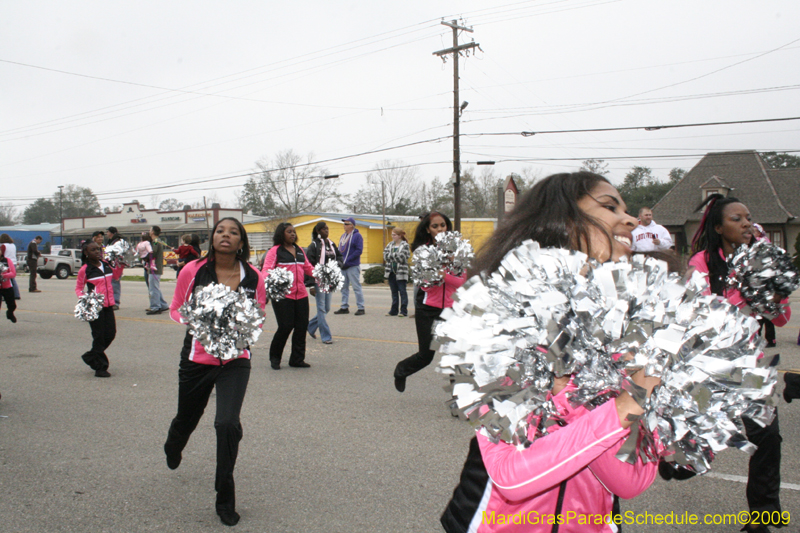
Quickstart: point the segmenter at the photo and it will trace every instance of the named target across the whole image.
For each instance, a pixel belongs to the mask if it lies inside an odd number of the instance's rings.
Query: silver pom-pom
[[[323,293],[331,293],[341,289],[344,284],[344,276],[336,260],[331,260],[326,263],[320,262],[313,268],[313,276],[317,285],[319,290]]]
[[[119,266],[128,266],[131,264],[130,257],[133,253],[130,244],[124,240],[119,240],[114,243],[105,247],[104,252],[104,259],[111,264],[111,266],[115,268]]]
[[[243,349],[248,348],[259,339],[265,314],[256,301],[248,298],[242,288],[234,292],[226,285],[219,283],[212,284],[196,289],[194,293],[180,308],[181,322],[189,325],[190,332],[202,345],[207,353],[222,360],[230,360],[240,356]]]
[[[285,298],[290,292],[294,282],[294,276],[292,272],[282,267],[277,267],[268,272],[265,278],[265,287],[268,298],[275,302],[279,301]]]
[[[436,244],[441,253],[443,266],[452,274],[456,276],[460,276],[469,269],[474,258],[474,253],[473,248],[469,240],[463,239],[461,233],[456,231],[440,232],[436,237]]]
[[[82,321],[89,322],[97,320],[100,312],[103,308],[104,298],[103,294],[92,291],[90,292],[86,292],[81,296],[79,298],[74,310],[74,316]]]
[[[462,238],[460,232],[450,231],[441,233],[436,236],[434,244],[421,246],[414,251],[411,272],[412,279],[417,286],[429,287],[441,284],[443,280],[442,270],[446,270],[453,275],[460,276],[468,270],[474,257],[473,247],[468,240]]]
[[[737,289],[753,312],[768,319],[773,319],[784,312],[784,305],[774,300],[787,297],[800,286],[800,275],[790,256],[781,248],[763,239],[749,246],[740,246],[728,260],[728,266],[731,274],[727,281],[728,285]]]
[[[718,297],[704,295],[705,281],[699,273],[685,284],[677,274],[668,274],[666,263],[640,255],[627,262],[597,264],[582,253],[560,249],[543,249],[529,240],[509,253],[495,273],[473,277],[454,294],[454,307],[444,311],[435,329],[442,359],[438,370],[448,376],[454,404],[461,417],[484,429],[491,438],[525,447],[533,439],[547,436],[547,427],[560,422],[555,404],[547,398],[555,377],[572,375],[576,389],[567,395],[571,405],[591,409],[626,390],[646,409],[617,456],[626,461],[655,460],[656,434],[667,459],[704,473],[715,453],[729,445],[749,450],[740,419],[744,414],[765,425],[772,419],[776,372],[769,358],[759,359],[764,343],[757,337],[758,323]],[[663,382],[649,399],[629,378],[641,369]],[[530,422],[542,420],[530,435]],[[611,354],[628,354],[614,360]]]
[[[9,269],[5,262],[0,262],[0,275],[5,272],[9,270]],[[0,280],[0,281],[4,281],[2,280]]]

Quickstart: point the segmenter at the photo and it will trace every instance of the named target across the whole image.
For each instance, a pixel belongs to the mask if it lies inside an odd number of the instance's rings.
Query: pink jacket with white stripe
[[[621,426],[613,398],[591,411],[583,407],[573,408],[567,400],[567,393],[577,387],[571,382],[552,399],[566,424],[550,426],[548,435],[534,440],[529,448],[520,451],[513,445],[502,442],[494,444],[478,430],[478,442],[484,466],[489,477],[469,531],[477,533],[550,533],[553,523],[532,523],[537,515],[553,514],[556,508],[561,483],[566,481],[560,515],[572,518],[559,526],[559,533],[608,533],[617,531],[617,527],[593,517],[611,515],[614,495],[628,499],[641,494],[652,484],[657,473],[657,462],[630,464],[617,459],[616,455],[631,431]],[[535,419],[530,424],[529,437],[533,437],[537,423]],[[514,523],[514,517],[520,518],[520,523]]]
[[[291,271],[294,277],[294,282],[289,293],[285,298],[296,300],[304,298],[308,296],[304,281],[306,275],[312,275],[313,271],[313,267],[310,263],[305,253],[301,247],[295,245],[295,254],[293,255],[281,245],[275,245],[268,251],[263,265],[262,272],[266,277],[273,268],[281,267]]]
[[[2,277],[0,280],[0,288],[5,289],[13,287],[11,281],[16,275],[16,270],[13,258],[7,257],[3,257],[2,261],[3,260],[6,264],[8,268],[7,270],[3,272]]]
[[[692,267],[697,271],[704,274],[708,278],[709,269],[706,258],[706,252],[699,252],[691,257],[687,267]],[[734,288],[727,288],[724,293],[724,298],[734,305],[740,308],[744,307],[746,303],[740,292]],[[784,326],[791,319],[791,308],[786,304],[784,313],[771,320],[774,325],[778,327]],[[711,294],[710,286],[706,288],[705,294]],[[785,304],[788,303],[788,298],[781,301]],[[719,250],[720,256],[724,257],[722,250]]]
[[[105,261],[101,261],[100,267],[87,263],[82,266],[78,273],[75,290],[77,297],[83,296],[86,285],[88,285],[90,290],[104,295],[103,307],[111,307],[116,305],[111,281],[121,278],[122,273],[121,269],[115,270]]]
[[[178,277],[174,294],[170,307],[170,317],[175,321],[181,323],[180,308],[188,299],[196,288],[202,287],[218,282],[213,261],[204,258],[189,263],[182,269]],[[257,301],[260,308],[264,309],[266,304],[266,294],[262,275],[258,270],[248,263],[240,262],[240,280],[239,287],[244,290],[249,298]],[[215,365],[225,364],[235,359],[224,361],[207,353],[201,343],[195,340],[191,334],[187,332],[182,350],[181,357],[200,364]],[[237,358],[244,358],[249,359],[251,355],[250,350],[245,348]]]

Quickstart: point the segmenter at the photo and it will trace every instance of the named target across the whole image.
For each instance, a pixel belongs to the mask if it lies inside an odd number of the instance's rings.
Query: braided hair
[[[728,267],[726,262],[719,252],[723,247],[723,238],[715,229],[723,224],[723,212],[726,206],[735,203],[741,203],[739,199],[732,197],[725,197],[720,194],[711,194],[695,210],[696,212],[705,208],[699,227],[692,239],[691,250],[693,254],[703,252],[709,270],[708,274],[711,291],[715,294],[722,296],[726,287],[725,280],[728,275]]]

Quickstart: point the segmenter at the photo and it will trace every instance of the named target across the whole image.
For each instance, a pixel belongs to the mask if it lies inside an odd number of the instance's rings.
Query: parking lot
[[[39,280],[40,294],[26,293],[27,277],[19,276],[22,298],[17,313],[19,323],[0,322],[0,416],[0,529],[5,532],[84,532],[219,531],[222,527],[214,511],[215,432],[213,398],[176,471],[166,468],[162,446],[177,404],[177,366],[185,328],[170,321],[166,314],[145,316],[148,301],[144,282],[123,281],[121,309],[116,313],[118,336],[108,351],[111,379],[97,379],[79,357],[90,346],[89,326],[73,318],[74,278]],[[439,532],[438,518],[456,485],[472,431],[466,423],[453,419],[444,404],[443,378],[430,367],[409,379],[405,394],[394,391],[392,372],[397,361],[417,350],[413,320],[383,316],[389,308],[390,292],[383,288],[366,288],[366,316],[329,315],[335,344],[328,346],[308,338],[308,369],[271,370],[266,352],[276,325],[270,308],[262,337],[254,348],[253,368],[242,415],[244,431],[236,473],[239,532]],[[643,496],[623,503],[623,511],[657,514],[689,512],[698,515],[746,511],[744,478],[747,474],[747,455],[728,449],[716,459],[711,474],[682,482],[658,480]],[[790,405],[780,402],[783,439],[783,505],[793,515],[789,531],[800,531],[800,400]],[[778,347],[769,351],[782,353],[780,369],[800,369],[800,350],[797,344],[800,310],[794,298],[795,316],[787,327],[778,329]],[[623,531],[737,532],[741,526],[638,526],[623,526]],[[171,300],[172,283],[163,283],[165,298]]]

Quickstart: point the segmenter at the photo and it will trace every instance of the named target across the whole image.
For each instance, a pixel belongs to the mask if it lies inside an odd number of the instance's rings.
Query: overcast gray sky
[[[136,199],[148,205],[154,195],[192,203],[215,188],[223,202],[232,205],[237,191],[259,159],[289,148],[323,161],[423,141],[444,139],[325,163],[330,172],[339,174],[342,192],[355,192],[378,160],[395,159],[418,165],[422,179],[449,178],[452,171],[452,62],[444,63],[431,53],[452,46],[452,31],[439,22],[456,18],[475,31],[460,35],[460,43],[476,40],[482,50],[460,60],[462,99],[470,103],[462,115],[462,161],[494,160],[500,176],[529,167],[543,175],[577,168],[583,158],[605,159],[617,183],[632,165],[650,166],[662,178],[673,166],[692,167],[707,150],[800,150],[800,121],[672,129],[501,136],[484,134],[736,121],[800,116],[800,33],[800,1],[682,0],[456,1],[452,0],[267,2],[251,0],[38,1],[8,0],[0,3],[0,203],[12,203],[21,210],[38,196],[50,196],[63,184],[91,187],[104,207]],[[189,183],[215,177],[231,178],[195,186]]]

